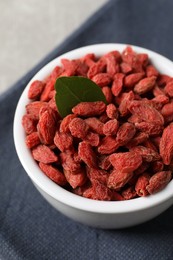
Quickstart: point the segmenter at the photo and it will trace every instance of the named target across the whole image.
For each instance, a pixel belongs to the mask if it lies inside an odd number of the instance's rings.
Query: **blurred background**
[[[71,33],[78,28],[103,5],[109,0],[49,0],[45,1],[41,0],[0,0],[0,8],[1,12],[0,19],[0,94],[12,86],[15,82],[32,68],[52,50],[66,39]]]

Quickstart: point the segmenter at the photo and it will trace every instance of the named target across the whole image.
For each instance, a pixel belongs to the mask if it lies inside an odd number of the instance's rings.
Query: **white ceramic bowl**
[[[92,226],[100,228],[123,228],[139,224],[155,217],[164,211],[173,204],[173,180],[167,185],[165,189],[154,195],[149,196],[126,201],[97,201],[81,197],[70,192],[59,186],[52,181],[41,171],[32,157],[30,151],[25,144],[25,134],[21,123],[22,117],[25,113],[25,106],[29,101],[27,97],[28,88],[32,81],[37,79],[40,80],[44,79],[53,69],[56,65],[60,65],[61,58],[75,59],[83,56],[88,53],[94,52],[96,55],[100,56],[112,50],[117,50],[121,51],[128,45],[124,44],[98,44],[80,48],[66,53],[50,62],[37,73],[27,85],[21,96],[17,106],[14,121],[14,140],[17,153],[23,167],[36,187],[47,201],[59,211],[74,220]],[[147,53],[149,56],[152,62],[160,72],[173,76],[173,63],[166,58],[152,51],[140,47],[132,46],[134,50],[140,53]]]

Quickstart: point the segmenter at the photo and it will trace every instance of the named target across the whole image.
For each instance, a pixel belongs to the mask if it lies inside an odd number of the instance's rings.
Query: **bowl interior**
[[[33,77],[24,90],[21,96],[16,109],[14,120],[14,140],[17,153],[20,160],[25,170],[34,183],[39,187],[45,192],[51,196],[59,201],[72,207],[78,208],[84,210],[94,212],[115,213],[130,212],[147,208],[154,206],[162,202],[173,197],[173,180],[168,184],[166,188],[156,194],[127,201],[97,201],[81,197],[70,192],[59,186],[49,179],[40,169],[37,164],[32,157],[30,151],[25,144],[25,134],[21,123],[23,115],[25,114],[25,106],[30,102],[27,96],[28,90],[30,85],[32,81],[36,80],[42,80],[46,78],[51,72],[55,66],[61,65],[61,58],[75,59],[83,56],[88,53],[95,53],[98,57],[112,50],[116,50],[123,51],[128,44],[97,44],[80,48],[69,52],[60,56],[49,63],[44,67]],[[134,50],[139,53],[147,53],[150,59],[153,64],[161,73],[166,74],[173,76],[173,63],[166,58],[152,51],[139,47],[131,45]]]

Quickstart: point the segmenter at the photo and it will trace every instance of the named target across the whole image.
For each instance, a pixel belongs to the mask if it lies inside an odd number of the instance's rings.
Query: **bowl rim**
[[[14,142],[17,154],[22,165],[30,178],[40,189],[53,198],[66,205],[85,211],[107,214],[118,214],[131,212],[144,210],[153,207],[170,199],[173,201],[173,180],[161,191],[156,194],[138,198],[135,198],[131,200],[117,201],[101,201],[85,198],[68,191],[58,185],[49,179],[40,169],[37,164],[33,159],[30,151],[26,146],[24,141],[25,139],[25,134],[21,122],[22,117],[25,111],[25,105],[31,102],[27,97],[28,88],[33,81],[37,79],[41,80],[47,77],[55,66],[61,64],[60,62],[62,58],[75,59],[83,56],[88,53],[94,52],[96,56],[100,56],[112,50],[118,50],[121,52],[127,46],[131,46],[136,52],[148,54],[150,59],[154,65],[158,66],[158,61],[163,70],[169,71],[169,75],[173,74],[173,62],[167,58],[155,52],[148,49],[130,44],[120,43],[102,43],[100,44],[95,44],[82,47],[73,50],[65,53],[54,59],[47,64],[40,70],[35,75],[28,83],[23,92],[18,102],[14,116],[13,133]]]

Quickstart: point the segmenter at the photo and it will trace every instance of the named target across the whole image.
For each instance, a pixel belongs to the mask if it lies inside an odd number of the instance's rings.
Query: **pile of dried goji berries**
[[[118,50],[112,51],[98,58],[93,54],[88,54],[80,59],[72,60],[62,59],[62,66],[56,66],[49,77],[43,81],[36,80],[30,86],[28,96],[32,101],[26,107],[26,113],[23,117],[22,123],[26,133],[26,144],[31,151],[34,158],[43,172],[53,181],[78,195],[97,200],[124,200],[155,193],[164,188],[172,178],[173,160],[173,78],[167,75],[161,75],[151,63],[147,54],[135,53],[129,45],[121,54]],[[87,77],[95,82],[102,89],[107,101],[107,105],[101,101],[95,102],[83,102],[73,107],[72,113],[62,119],[57,110],[54,86],[56,79],[61,76],[80,76]]]

